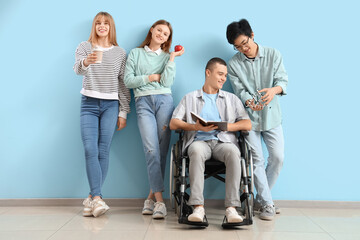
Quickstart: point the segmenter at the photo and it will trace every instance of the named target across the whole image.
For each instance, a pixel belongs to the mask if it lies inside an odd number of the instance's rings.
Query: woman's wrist
[[[83,61],[83,65],[84,67],[88,67],[90,65],[85,61],[87,60],[86,57]]]
[[[169,61],[172,62],[174,62],[175,56],[173,53],[173,51],[170,55]]]

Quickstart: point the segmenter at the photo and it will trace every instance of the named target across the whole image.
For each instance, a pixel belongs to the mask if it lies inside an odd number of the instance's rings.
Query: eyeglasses
[[[239,46],[234,45],[234,47],[233,45],[234,50],[238,50],[241,51],[239,50],[244,49],[244,47],[248,46],[249,41],[250,37],[248,37],[247,41],[243,43]]]

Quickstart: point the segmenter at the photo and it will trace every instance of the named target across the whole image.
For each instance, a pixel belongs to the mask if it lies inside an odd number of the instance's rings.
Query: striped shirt
[[[122,117],[126,119],[127,115],[130,111],[130,105],[129,105],[131,97],[129,89],[127,89],[123,81],[126,61],[126,54],[125,50],[118,46],[113,46],[105,50],[103,53],[102,63],[98,63],[92,64],[86,67],[82,63],[91,52],[91,42],[85,41],[80,43],[75,52],[75,63],[73,68],[76,74],[84,76],[82,87],[80,93],[86,96],[95,98],[113,100],[119,100],[119,117]]]

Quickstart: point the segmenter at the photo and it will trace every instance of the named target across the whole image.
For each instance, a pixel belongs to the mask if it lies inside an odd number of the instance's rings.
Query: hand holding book
[[[215,129],[222,131],[227,131],[227,122],[210,121],[206,121],[206,120],[202,118],[198,115],[193,112],[190,112],[191,115],[193,120],[196,122],[199,121],[201,125],[206,126],[208,126],[213,125],[218,127]]]

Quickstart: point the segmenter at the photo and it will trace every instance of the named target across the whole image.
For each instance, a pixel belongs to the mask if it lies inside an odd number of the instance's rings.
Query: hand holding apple
[[[180,51],[184,48],[180,45],[176,45],[174,49],[176,53],[177,52]]]
[[[176,51],[174,51],[170,53],[170,57],[169,61],[174,61],[175,57],[180,56],[185,52],[183,51],[185,51],[183,46],[179,45],[176,45],[174,49]]]

